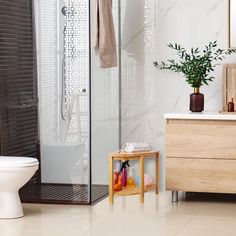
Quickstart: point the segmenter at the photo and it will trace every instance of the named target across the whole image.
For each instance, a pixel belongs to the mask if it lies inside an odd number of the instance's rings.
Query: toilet
[[[18,192],[20,188],[28,182],[38,169],[39,164],[38,160],[34,158],[24,157],[0,156],[0,219],[4,219],[19,218],[24,216],[21,203]]]

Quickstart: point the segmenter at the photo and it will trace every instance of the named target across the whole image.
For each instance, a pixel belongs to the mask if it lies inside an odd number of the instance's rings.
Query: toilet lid
[[[27,167],[37,165],[39,164],[38,160],[36,158],[22,157],[3,156],[0,156],[0,168],[5,167]]]

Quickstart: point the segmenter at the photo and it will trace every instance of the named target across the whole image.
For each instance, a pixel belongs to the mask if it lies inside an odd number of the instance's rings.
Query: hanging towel
[[[99,56],[100,66],[100,67],[105,68],[117,67],[117,62],[116,43],[114,26],[112,12],[112,0],[95,0],[93,1],[94,5],[93,8],[94,12],[93,17],[93,46],[95,49],[95,53]]]

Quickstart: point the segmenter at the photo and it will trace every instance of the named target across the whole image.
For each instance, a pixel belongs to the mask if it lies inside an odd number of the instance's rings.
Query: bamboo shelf
[[[151,191],[155,189],[157,195],[158,193],[158,172],[159,156],[159,152],[157,151],[144,151],[142,152],[132,152],[134,153],[118,152],[110,153],[109,156],[109,198],[110,204],[113,204],[114,200],[114,196],[122,196],[133,195],[138,194],[140,197],[140,202],[144,204],[144,193],[147,192]],[[117,160],[135,160],[139,161],[140,177],[140,185],[139,187],[137,186],[133,188],[127,187],[123,189],[120,191],[114,191],[113,186],[113,179],[114,161]],[[156,174],[156,182],[154,185],[148,186],[144,186],[144,160],[150,158],[154,158],[155,160]]]
[[[139,188],[138,186],[133,188],[127,187],[126,188],[121,190],[122,191],[118,191],[114,192],[114,195],[121,196],[133,195],[140,194],[141,192],[140,186]],[[149,186],[145,186],[144,188],[144,192],[149,192],[154,190],[155,189],[155,185],[151,185]]]

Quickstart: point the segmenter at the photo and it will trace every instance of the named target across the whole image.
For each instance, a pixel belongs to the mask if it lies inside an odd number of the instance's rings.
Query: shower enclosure
[[[90,204],[106,196],[108,192],[107,159],[106,154],[119,148],[119,67],[111,69],[99,69],[97,58],[94,54],[91,44],[91,33],[92,1],[84,0],[35,0],[35,18],[37,50],[38,77],[40,144],[41,156],[40,160],[41,172],[41,182],[36,185],[26,186],[22,194],[23,201],[40,202],[67,203]],[[119,52],[119,10],[119,0],[115,0],[113,4],[113,13],[117,42],[117,49]]]

